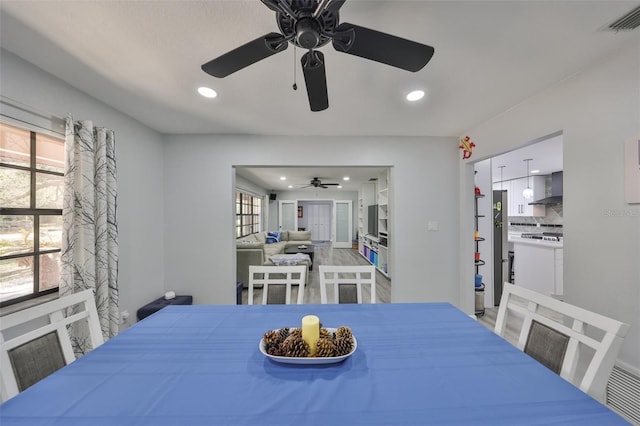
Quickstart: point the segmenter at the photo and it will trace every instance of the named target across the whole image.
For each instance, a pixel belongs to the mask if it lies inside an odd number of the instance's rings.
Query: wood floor
[[[320,289],[318,267],[320,265],[366,265],[370,264],[355,249],[347,248],[333,249],[330,242],[314,242],[315,247],[314,254],[313,268],[309,273],[307,283],[305,290],[304,299],[304,304],[320,304]],[[376,303],[390,303],[391,285],[391,280],[380,272],[376,270]],[[254,304],[261,304],[261,290],[254,293]],[[370,291],[367,289],[363,289],[363,299],[370,299]],[[243,304],[247,304],[247,289],[243,289]],[[295,298],[297,295],[295,288],[291,298]]]

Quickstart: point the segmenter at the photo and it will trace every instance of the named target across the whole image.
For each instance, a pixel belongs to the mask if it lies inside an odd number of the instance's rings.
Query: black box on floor
[[[193,301],[193,297],[190,295],[182,295],[180,296],[175,296],[175,298],[168,300],[162,297],[151,302],[138,309],[137,313],[137,317],[139,321],[147,317],[161,309],[169,305],[191,305]]]

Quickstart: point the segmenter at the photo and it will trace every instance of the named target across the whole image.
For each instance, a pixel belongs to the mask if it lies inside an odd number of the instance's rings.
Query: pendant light
[[[522,194],[525,199],[532,199],[533,197],[533,191],[529,184],[529,162],[533,159],[525,159],[526,164],[527,176],[527,185]]]

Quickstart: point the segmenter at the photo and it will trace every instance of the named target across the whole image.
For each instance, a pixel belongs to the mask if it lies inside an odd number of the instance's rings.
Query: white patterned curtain
[[[118,285],[118,246],[116,212],[117,200],[116,179],[115,138],[113,131],[100,127],[94,127],[92,122],[88,120],[74,121],[70,114],[66,120],[66,136],[65,140],[66,156],[65,185],[63,209],[62,273],[60,289],[60,296],[72,294],[90,288],[94,290],[95,298],[102,331],[105,340],[117,334],[119,330]],[[77,327],[70,330],[76,355],[86,354],[91,348],[87,338],[87,331]]]

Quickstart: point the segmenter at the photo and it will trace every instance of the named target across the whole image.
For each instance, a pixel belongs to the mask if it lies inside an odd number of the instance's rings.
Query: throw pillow
[[[280,232],[268,232],[267,235],[266,240],[267,244],[276,243],[280,242],[281,234]]]

